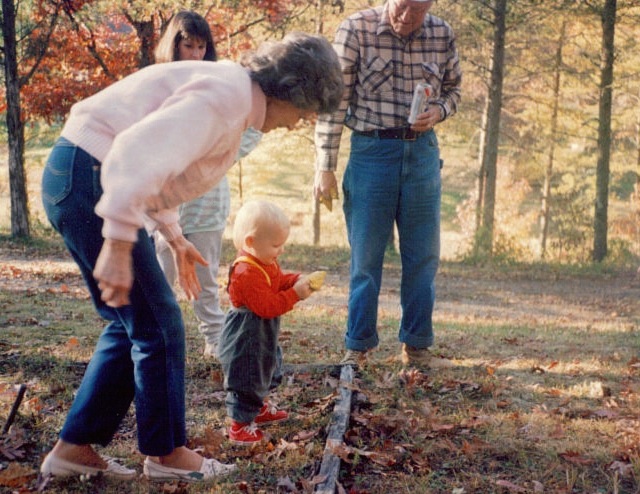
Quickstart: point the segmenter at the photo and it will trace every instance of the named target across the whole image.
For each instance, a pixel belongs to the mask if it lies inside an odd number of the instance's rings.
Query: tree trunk
[[[555,72],[554,77],[552,117],[550,127],[550,140],[547,165],[545,171],[545,176],[543,190],[541,217],[541,258],[545,258],[550,216],[551,186],[555,153],[556,138],[558,123],[558,112],[560,97],[560,86],[563,57],[562,52],[565,38],[566,26],[566,21],[562,23],[555,60],[554,69]]]
[[[24,168],[24,126],[21,119],[20,100],[20,84],[17,67],[16,12],[13,0],[2,0],[2,15],[3,23],[2,28],[4,47],[4,60],[6,99],[7,104],[6,117],[9,153],[8,160],[11,213],[11,236],[16,237],[30,237],[28,204]]]
[[[482,226],[482,213],[484,205],[485,182],[486,176],[484,158],[484,151],[486,144],[487,121],[489,108],[489,96],[487,95],[483,111],[479,139],[478,159],[479,165],[478,182],[477,186],[478,190],[478,195],[476,204],[475,227],[475,231],[477,235]]]
[[[604,10],[602,12],[602,26],[603,30],[600,93],[599,108],[598,143],[598,153],[596,175],[596,190],[594,224],[594,237],[593,260],[599,262],[605,258],[607,253],[608,205],[608,194],[610,169],[611,135],[612,92],[614,59],[614,40],[617,5],[615,0],[605,0]]]
[[[640,254],[640,113],[636,122],[636,182],[634,187],[633,202],[633,206],[636,213],[636,230],[635,232],[636,236],[635,240],[636,244],[636,254]]]
[[[482,163],[482,169],[484,173],[484,184],[482,220],[481,228],[476,234],[476,252],[484,256],[491,257],[493,248],[495,202],[496,198],[497,164],[503,89],[506,24],[506,8],[507,0],[495,0],[493,9],[494,21],[493,52],[491,62],[491,78],[490,82],[487,109],[486,130],[483,148]]]
[[[139,60],[138,64],[139,68],[143,68],[154,63],[155,59],[154,51],[155,47],[155,36],[154,21],[153,16],[147,21],[136,21],[129,17],[129,21],[135,28],[137,36],[140,41]]]

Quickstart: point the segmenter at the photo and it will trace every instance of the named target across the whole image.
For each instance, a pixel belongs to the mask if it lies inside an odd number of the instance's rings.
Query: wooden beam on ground
[[[317,485],[314,492],[318,494],[335,494],[336,487],[340,466],[340,458],[334,454],[335,448],[342,445],[344,436],[348,425],[351,409],[353,381],[354,372],[352,365],[344,365],[341,370],[339,387],[340,391],[340,395],[336,402],[330,424],[322,462],[318,476],[320,478],[324,478],[323,482]]]

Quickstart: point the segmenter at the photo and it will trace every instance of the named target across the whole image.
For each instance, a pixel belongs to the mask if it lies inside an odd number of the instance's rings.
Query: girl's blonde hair
[[[257,236],[275,227],[288,229],[290,226],[290,220],[281,208],[275,204],[264,200],[253,200],[245,203],[238,211],[234,222],[233,233],[233,238],[234,246],[239,250],[245,248],[245,239],[249,236]]]

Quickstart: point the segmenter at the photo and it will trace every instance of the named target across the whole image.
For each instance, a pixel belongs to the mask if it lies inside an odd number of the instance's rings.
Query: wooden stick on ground
[[[15,419],[16,414],[25,394],[27,388],[26,384],[21,384],[18,393],[11,410],[2,431],[2,434],[6,434]]]
[[[336,402],[331,422],[330,421],[328,436],[323,456],[321,467],[318,476],[322,478],[326,477],[324,481],[316,486],[315,493],[322,494],[334,494],[338,477],[340,465],[340,458],[333,453],[335,447],[342,445],[344,436],[348,425],[351,408],[353,375],[354,373],[352,366],[345,364],[342,368],[340,378],[340,396]]]

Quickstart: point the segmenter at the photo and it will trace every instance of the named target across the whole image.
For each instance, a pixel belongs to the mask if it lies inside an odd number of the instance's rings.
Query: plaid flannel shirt
[[[433,94],[429,101],[440,106],[444,119],[454,114],[460,99],[461,74],[453,30],[444,20],[430,14],[426,16],[422,28],[403,39],[392,30],[389,20],[388,3],[380,7],[369,9],[353,14],[341,23],[335,36],[334,47],[340,58],[345,84],[345,92],[339,109],[330,115],[319,115],[315,131],[316,155],[316,170],[331,171],[336,169],[339,146],[344,125],[356,131],[402,127],[406,126],[415,86],[420,82],[426,82],[432,86]]]

